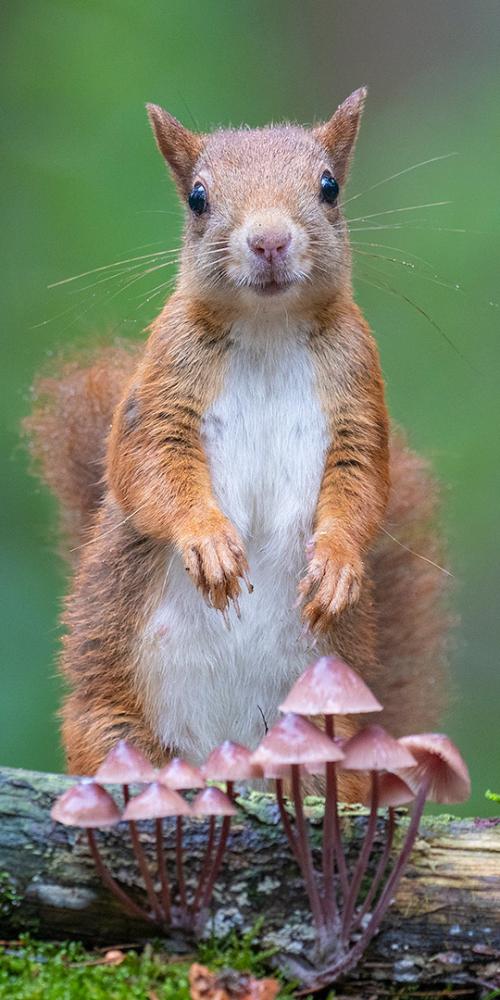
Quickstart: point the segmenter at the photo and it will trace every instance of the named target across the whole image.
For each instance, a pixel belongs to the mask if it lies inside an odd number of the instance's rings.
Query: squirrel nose
[[[257,234],[247,236],[247,241],[250,248],[255,255],[270,263],[285,257],[287,251],[291,241],[291,233],[285,230],[277,231],[268,230]]]

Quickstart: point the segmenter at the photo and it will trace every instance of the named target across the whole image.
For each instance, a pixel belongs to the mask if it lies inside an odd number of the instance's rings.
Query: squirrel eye
[[[322,200],[326,201],[329,204],[334,204],[339,194],[339,185],[337,181],[329,171],[325,170],[322,175],[320,183]]]
[[[194,186],[189,196],[188,201],[189,206],[196,215],[201,216],[207,208],[208,204],[208,200],[206,188],[201,182],[197,182]]]

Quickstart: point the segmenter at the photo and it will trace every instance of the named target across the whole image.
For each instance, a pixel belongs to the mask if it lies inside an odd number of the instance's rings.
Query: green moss
[[[497,793],[492,791],[488,789],[485,793],[485,798],[490,801],[497,802],[495,803],[500,803],[500,793]]]
[[[128,951],[122,963],[116,966],[102,964],[104,951],[88,952],[81,943],[47,943],[24,937],[18,941],[0,948],[0,1000],[148,1000],[153,994],[160,1000],[189,1000],[188,972],[191,961],[198,961],[214,969],[230,968],[251,972],[258,977],[276,974],[269,968],[274,952],[259,950],[254,942],[258,929],[242,937],[232,935],[223,942],[213,940],[202,944],[196,953],[176,961],[164,951],[160,942],[146,946],[142,952]],[[294,996],[294,986],[284,984],[279,997]]]
[[[8,872],[0,871],[0,914],[4,917],[11,917],[16,908],[20,905],[21,900],[14,882]]]

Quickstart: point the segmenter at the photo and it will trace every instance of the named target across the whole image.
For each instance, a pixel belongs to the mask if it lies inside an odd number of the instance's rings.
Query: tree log
[[[481,996],[481,990],[500,987],[500,820],[464,819],[442,816],[425,818],[409,866],[383,925],[360,966],[342,984],[343,995],[402,995],[402,983],[435,996],[443,986],[453,987],[457,996]],[[141,942],[152,936],[150,927],[126,915],[98,879],[83,832],[52,823],[49,810],[55,798],[73,782],[69,777],[10,769],[0,771],[0,932],[3,937],[16,936],[23,930],[44,938],[76,938],[90,944]],[[259,937],[263,947],[277,947],[280,953],[305,956],[311,940],[310,921],[299,874],[284,837],[273,798],[262,793],[246,791],[239,800],[240,810],[234,821],[224,866],[217,883],[209,932],[221,936],[232,930],[246,931],[262,918]],[[96,834],[104,857],[118,882],[135,897],[141,899],[140,879],[131,850],[127,826],[123,825]],[[193,884],[205,843],[205,825],[200,819],[186,823],[188,885]],[[342,822],[349,857],[355,858],[366,824],[366,812],[359,807],[344,808]],[[311,800],[308,810],[318,844],[321,826],[321,802]],[[174,848],[174,822],[165,821],[167,855],[170,866]],[[191,947],[176,930],[164,943],[176,951]],[[148,855],[152,858],[153,830],[147,823],[140,826]],[[384,834],[380,820],[379,840]],[[402,814],[400,827],[407,822]]]

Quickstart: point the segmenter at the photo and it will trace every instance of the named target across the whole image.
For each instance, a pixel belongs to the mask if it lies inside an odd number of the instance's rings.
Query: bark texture
[[[410,863],[393,904],[361,965],[342,984],[342,995],[380,995],[409,996],[408,987],[434,995],[447,986],[458,996],[477,996],[500,987],[500,820],[462,819],[444,816],[424,820]],[[0,770],[0,932],[3,937],[16,936],[24,929],[44,938],[77,938],[89,943],[112,944],[139,942],[151,936],[151,928],[127,916],[97,879],[85,836],[79,831],[52,823],[49,813],[53,800],[73,782],[69,777],[10,769]],[[310,923],[300,877],[281,830],[276,804],[270,796],[247,791],[240,799],[240,813],[234,820],[224,867],[218,880],[208,932],[223,935],[233,929],[247,931],[262,917],[260,936],[263,947],[276,946],[281,954],[305,955],[311,940]],[[122,824],[106,832],[96,832],[102,853],[116,880],[136,898],[141,900],[140,879],[131,850],[127,827]],[[188,885],[193,885],[207,836],[204,822],[197,820],[186,823],[186,850]],[[364,811],[350,807],[341,819],[350,857],[355,858],[367,822]],[[313,822],[313,838],[319,842],[321,831],[321,801],[310,800],[307,810]],[[165,821],[168,860],[173,874],[174,822]],[[147,824],[140,825],[147,852],[152,857],[155,831]],[[176,952],[190,946],[176,931],[167,942]],[[400,837],[407,821],[402,815]]]

